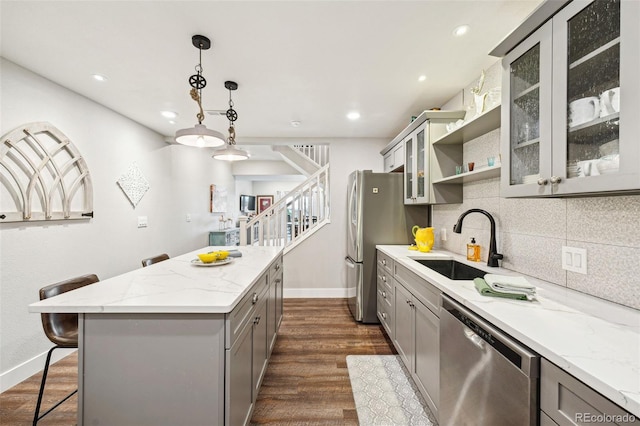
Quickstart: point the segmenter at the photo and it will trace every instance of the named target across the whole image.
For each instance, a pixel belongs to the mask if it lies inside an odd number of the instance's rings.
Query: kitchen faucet
[[[470,213],[481,213],[488,217],[490,221],[491,227],[490,231],[491,233],[490,244],[488,256],[487,265],[491,267],[499,267],[498,260],[503,258],[503,254],[497,253],[496,248],[495,221],[491,214],[484,210],[473,208],[475,209],[470,209],[461,214],[453,228],[453,232],[460,234],[462,230],[462,223],[464,218]]]

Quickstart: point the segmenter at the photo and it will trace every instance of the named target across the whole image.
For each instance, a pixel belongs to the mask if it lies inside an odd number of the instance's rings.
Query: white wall
[[[378,172],[383,172],[383,159],[379,152],[390,141],[386,139],[341,139],[339,140],[329,140],[330,150],[331,223],[322,228],[285,255],[284,284],[285,297],[346,297],[346,268],[344,260],[346,256],[346,246],[347,180],[350,173],[355,170],[368,169]]]
[[[235,199],[235,187],[228,163],[213,160],[209,151],[165,144],[162,136],[112,111],[3,59],[1,63],[1,110],[0,135],[29,122],[48,121],[68,136],[86,160],[93,182],[95,218],[88,220],[24,223],[0,223],[0,390],[8,388],[26,372],[42,369],[45,361],[39,357],[51,347],[42,330],[39,315],[27,313],[27,305],[38,300],[38,289],[46,285],[81,274],[94,273],[103,279],[140,267],[142,258],[165,252],[172,256],[207,245],[207,230],[217,228],[214,216],[208,213],[210,183],[228,185],[230,200]],[[132,163],[136,162],[152,187],[134,209],[116,182]],[[137,216],[148,216],[148,228],[137,229]],[[191,222],[186,222],[186,213],[191,214]]]

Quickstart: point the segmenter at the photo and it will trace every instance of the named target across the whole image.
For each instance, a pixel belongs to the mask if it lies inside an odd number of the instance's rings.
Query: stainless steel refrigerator
[[[430,224],[429,210],[427,206],[405,206],[403,192],[403,173],[374,173],[369,170],[351,172],[348,179],[347,255],[345,259],[347,266],[347,280],[349,307],[356,321],[367,323],[377,323],[377,303],[376,244],[409,244],[414,241],[410,230],[415,224],[424,227]]]

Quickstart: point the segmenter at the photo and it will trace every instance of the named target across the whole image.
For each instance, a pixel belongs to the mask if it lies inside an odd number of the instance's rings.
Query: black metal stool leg
[[[45,366],[42,379],[39,393],[33,421],[33,426],[36,426],[38,421],[44,417],[76,393],[77,393],[77,389],[72,392],[49,409],[40,416],[39,413],[44,392],[51,357],[54,350],[62,346],[55,346],[49,350],[46,360]]]

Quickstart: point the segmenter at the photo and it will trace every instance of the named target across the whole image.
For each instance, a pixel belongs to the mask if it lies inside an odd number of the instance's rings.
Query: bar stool
[[[57,348],[78,348],[78,313],[42,313],[41,318],[44,331],[47,338],[56,345],[48,351],[45,365],[33,421],[34,426],[44,417],[76,393],[77,389],[61,400],[43,414],[39,415],[40,408],[42,400],[52,353]],[[39,292],[40,300],[42,300],[98,282],[99,278],[94,274],[88,274],[63,281],[41,288]]]
[[[163,253],[163,254],[148,258],[142,260],[142,266],[144,267],[149,266],[153,264],[158,263],[162,261],[170,259],[169,258],[168,254]]]

